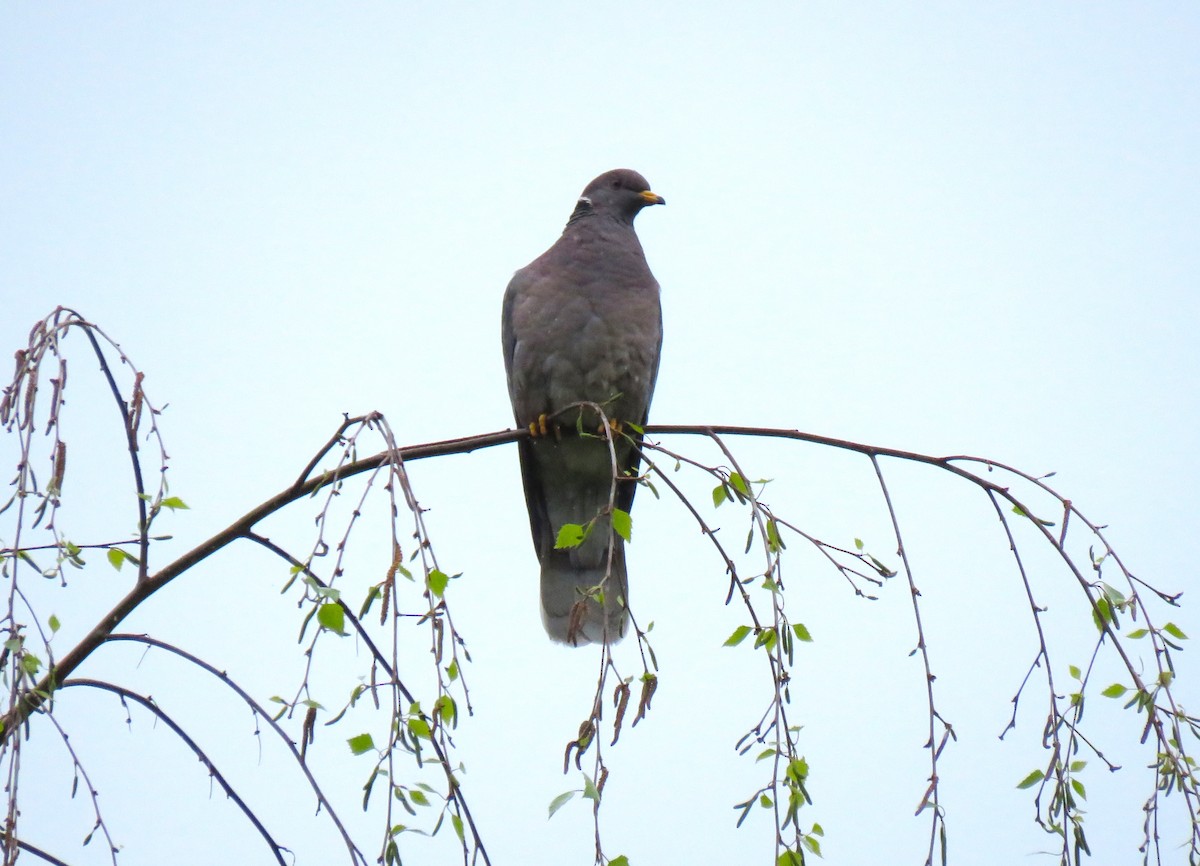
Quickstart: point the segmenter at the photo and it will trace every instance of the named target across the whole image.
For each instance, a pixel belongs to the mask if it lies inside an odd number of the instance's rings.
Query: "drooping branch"
[[[108,636],[107,643],[131,642],[163,650],[176,655],[204,671],[221,682],[234,692],[246,705],[274,731],[292,755],[318,801],[330,817],[348,849],[352,861],[367,866],[366,860],[354,843],[329,799],[325,795],[294,742],[267,711],[227,674],[197,656],[171,644],[146,635],[130,634],[113,634]]]
[[[235,804],[270,848],[279,866],[288,866],[282,855],[285,848],[276,841],[257,816],[231,786],[202,748],[193,740],[173,718],[166,713],[150,698],[116,684],[87,678],[78,678],[65,681],[59,686],[60,690],[75,687],[93,688],[113,693],[125,700],[130,700],[141,705],[167,726],[196,756],[225,793]]]

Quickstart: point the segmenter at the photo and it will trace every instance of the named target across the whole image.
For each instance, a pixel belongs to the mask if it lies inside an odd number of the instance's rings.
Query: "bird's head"
[[[645,206],[665,204],[665,199],[650,190],[648,183],[642,175],[630,169],[616,169],[607,172],[592,180],[583,191],[571,220],[590,214],[613,217],[629,224]]]

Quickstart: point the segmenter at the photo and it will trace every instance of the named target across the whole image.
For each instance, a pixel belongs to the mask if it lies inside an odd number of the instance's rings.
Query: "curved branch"
[[[207,755],[185,731],[151,699],[123,687],[102,681],[85,678],[77,678],[62,683],[58,689],[63,690],[72,687],[89,687],[111,692],[125,699],[134,701],[144,707],[172,730],[204,765],[226,794],[238,807],[270,847],[277,862],[282,866],[287,866],[280,852],[286,849],[275,841],[260,820],[233,789]]]
[[[276,721],[260,704],[225,673],[196,656],[180,648],[147,635],[125,634],[113,634],[106,637],[106,642],[134,642],[161,649],[174,654],[202,669],[220,681],[237,694],[239,698],[270,726],[289,749],[321,805],[327,811],[350,852],[352,863],[356,860],[367,866],[367,861],[355,845],[330,802],[324,794],[293,741]]]

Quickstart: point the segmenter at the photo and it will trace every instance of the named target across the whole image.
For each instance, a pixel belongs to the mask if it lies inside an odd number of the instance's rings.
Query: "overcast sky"
[[[163,520],[162,566],[290,482],[347,413],[384,412],[402,445],[510,427],[499,340],[500,299],[510,275],[553,243],[586,182],[610,167],[636,168],[669,203],[639,216],[638,231],[663,292],[664,347],[652,422],[773,425],[933,454],[974,453],[1044,474],[1107,533],[1134,573],[1165,589],[1194,593],[1200,302],[1200,9],[1189,3],[851,3],[467,4],[195,3],[0,5],[0,347],[9,358],[38,319],[63,303],[105,328],[144,372],[171,458],[170,489],[192,507]],[[410,470],[435,543],[474,662],[466,669],[477,713],[457,733],[465,787],[494,863],[590,863],[590,810],[576,802],[547,822],[546,805],[580,778],[561,775],[562,751],[589,710],[597,652],[550,645],[538,620],[537,575],[513,447],[417,463]],[[773,844],[766,812],[735,830],[733,804],[754,792],[765,770],[733,750],[770,695],[765,669],[750,649],[719,646],[745,614],[726,606],[723,566],[677,503],[640,494],[629,556],[631,600],[640,622],[652,621],[662,683],[649,718],[606,753],[612,773],[602,814],[606,853],[645,863],[769,863]],[[941,710],[959,731],[942,767],[952,863],[1053,862],[1020,779],[1040,763],[1045,693],[1030,693],[1013,734],[999,744],[1013,694],[1037,651],[1028,608],[996,517],[982,495],[932,469],[885,463],[923,600]],[[912,814],[926,787],[924,694],[907,587],[897,578],[868,603],[794,540],[787,611],[816,638],[798,657],[792,709],[812,771],[809,785],[828,863],[923,863],[928,823]],[[125,864],[270,863],[266,851],[166,729],[107,695],[66,693],[56,711],[92,775]],[[257,549],[226,551],[161,593],[125,626],[173,640],[240,678],[261,701],[297,688],[301,610],[280,592],[288,567]],[[226,692],[160,655],[113,647],[79,672],[126,681],[154,695],[222,757],[300,864],[336,862],[340,842],[278,750]],[[732,442],[749,475],[773,479],[766,497],[781,515],[834,544],[860,539],[891,564],[895,546],[869,463],[813,446]],[[72,448],[62,523],[77,542],[128,534],[134,518],[115,418],[77,336],[64,432]],[[1150,779],[1137,717],[1096,701],[1090,722],[1123,771],[1088,768],[1089,832],[1098,863],[1134,862]],[[92,822],[59,744],[35,723],[22,785],[23,832],[70,863],[104,863],[103,845],[79,847]],[[344,739],[381,723],[366,712],[318,735],[327,786],[373,857],[381,813],[358,810],[369,760],[350,758]],[[1056,676],[1085,661],[1094,632],[1082,593],[1028,536],[1039,595],[1061,640]],[[62,619],[59,653],[130,586],[96,555],[64,590],[41,586],[39,611]],[[353,607],[390,561],[386,533],[368,522],[343,587]],[[339,708],[365,661],[349,639],[323,656],[326,707]],[[272,538],[311,539],[313,507],[304,504],[270,524]],[[708,520],[741,539],[745,516],[705,504],[709,482],[687,480]],[[406,840],[405,863],[449,862],[444,841]],[[724,459],[703,441],[674,437],[663,443],[714,464]],[[1159,616],[1200,631],[1190,611]],[[617,657],[637,673],[632,642]]]

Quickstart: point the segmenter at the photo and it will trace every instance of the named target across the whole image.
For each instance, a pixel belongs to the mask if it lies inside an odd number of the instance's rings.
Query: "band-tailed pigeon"
[[[518,444],[533,543],[541,566],[542,621],[551,639],[574,644],[618,640],[626,626],[627,576],[622,538],[612,529],[610,504],[628,513],[636,491],[639,456],[626,435],[638,440],[638,432],[622,422],[645,425],[659,364],[662,330],[659,291],[633,227],[634,218],[645,206],[666,203],[637,172],[621,168],[600,175],[586,187],[556,244],[514,275],[505,292],[502,315],[502,343],[515,422],[531,429],[535,436]],[[554,548],[563,524],[589,525],[592,529],[579,547]],[[569,408],[578,403],[596,403],[619,434],[614,436],[616,473],[600,414],[592,407]]]

